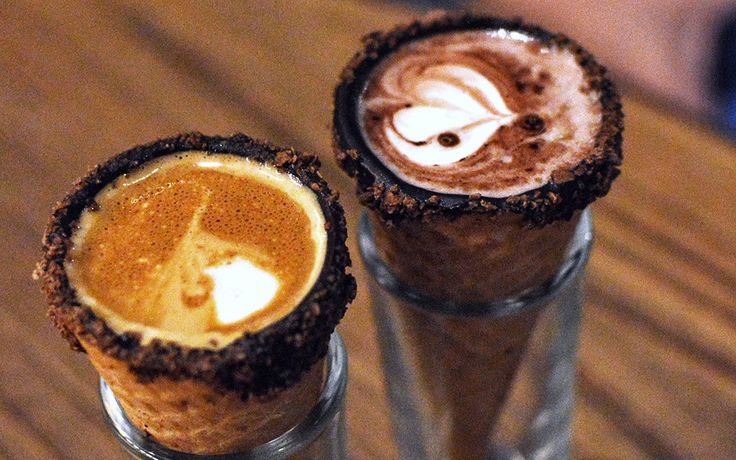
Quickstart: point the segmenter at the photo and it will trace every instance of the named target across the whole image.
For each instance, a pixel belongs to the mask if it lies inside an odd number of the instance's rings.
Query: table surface
[[[44,315],[44,300],[29,275],[40,255],[40,239],[51,207],[90,166],[133,145],[187,130],[224,134],[240,131],[319,154],[327,180],[341,191],[353,236],[359,208],[352,194],[352,185],[332,161],[329,128],[332,89],[340,70],[359,45],[359,36],[409,18],[412,12],[385,3],[308,1],[220,3],[213,7],[193,2],[188,6],[152,6],[148,3],[88,2],[84,6],[51,2],[18,1],[0,13],[3,36],[0,48],[0,153],[2,160],[0,188],[3,307],[0,311],[0,378],[0,458],[125,458],[102,419],[94,372],[82,354],[70,352]],[[736,454],[736,258],[736,147],[706,130],[631,96],[625,98],[626,125],[624,170],[608,197],[593,205],[598,237],[589,269],[578,372],[577,399],[573,434],[576,458],[734,458]],[[396,458],[367,292],[361,290],[340,328],[350,350],[350,382],[348,398],[349,450],[353,458]],[[361,283],[367,276],[356,256],[353,272]],[[357,255],[354,236],[350,238],[350,250]]]

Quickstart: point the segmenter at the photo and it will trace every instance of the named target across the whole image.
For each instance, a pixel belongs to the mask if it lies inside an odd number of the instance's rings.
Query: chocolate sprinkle
[[[451,132],[443,132],[438,137],[438,141],[442,146],[447,147],[452,147],[457,146],[460,142],[459,137],[455,134]]]
[[[592,55],[571,39],[561,34],[553,34],[537,26],[520,21],[474,15],[466,13],[431,13],[425,17],[384,32],[373,32],[363,38],[363,47],[344,68],[334,94],[333,145],[338,163],[351,176],[356,178],[357,195],[362,204],[376,211],[380,219],[389,224],[397,224],[406,219],[415,219],[432,214],[441,214],[450,217],[470,212],[478,212],[494,214],[509,212],[520,214],[530,224],[541,226],[557,220],[569,220],[576,210],[582,209],[599,197],[606,195],[614,179],[618,176],[622,157],[623,114],[619,96],[612,81],[607,77],[605,68],[597,63]],[[504,198],[484,198],[488,206],[478,206],[472,196],[464,195],[442,194],[414,186],[399,179],[375,157],[363,138],[356,114],[359,97],[370,74],[383,57],[407,42],[444,32],[483,29],[518,31],[536,38],[540,43],[569,50],[583,70],[587,88],[599,93],[602,112],[601,126],[587,157],[572,168],[553,172],[550,182],[534,190]],[[532,120],[530,128],[543,129],[545,125]],[[519,80],[518,85],[528,86]]]
[[[319,160],[314,156],[256,140],[242,134],[225,137],[211,137],[196,133],[189,133],[132,148],[93,168],[55,208],[43,240],[44,257],[34,272],[34,278],[40,279],[49,305],[49,316],[73,349],[84,352],[79,339],[90,343],[109,355],[128,363],[130,370],[143,382],[163,376],[176,380],[191,379],[211,384],[216,390],[237,392],[244,400],[250,397],[269,397],[294,384],[317,362],[326,355],[330,336],[355,294],[355,279],[345,271],[352,264],[345,243],[347,234],[343,209],[319,172]],[[193,150],[236,155],[273,166],[282,172],[291,174],[314,191],[325,215],[328,246],[325,262],[318,280],[302,302],[289,314],[277,322],[258,332],[246,334],[221,349],[192,348],[176,343],[155,339],[143,346],[137,333],[116,333],[87,306],[81,303],[67,277],[64,262],[77,221],[84,210],[95,208],[94,196],[117,177],[129,172],[146,162],[165,155]]]
[[[540,134],[544,132],[546,128],[544,120],[540,116],[536,114],[528,114],[521,118],[521,127],[525,130],[532,134]]]

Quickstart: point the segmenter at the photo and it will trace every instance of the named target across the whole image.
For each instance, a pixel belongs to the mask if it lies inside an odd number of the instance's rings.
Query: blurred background
[[[126,459],[102,420],[95,373],[83,355],[71,352],[45,316],[45,301],[29,275],[41,255],[40,240],[52,206],[88,168],[132,146],[191,129],[214,135],[241,132],[314,153],[321,157],[323,175],[341,195],[348,221],[354,273],[360,284],[367,279],[353,238],[360,208],[352,193],[354,185],[334,164],[329,130],[333,88],[344,65],[359,48],[361,35],[410,20],[427,9],[460,8],[506,16],[519,16],[579,40],[610,68],[623,94],[625,121],[623,169],[608,196],[593,205],[597,238],[589,267],[578,367],[573,439],[575,458],[677,458],[736,459],[736,145],[734,141],[734,17],[735,1],[627,0],[490,1],[282,0],[149,2],[145,0],[65,1],[17,0],[0,4],[0,296],[0,459]],[[347,413],[351,459],[396,459],[368,294],[362,288],[340,327],[351,355]]]

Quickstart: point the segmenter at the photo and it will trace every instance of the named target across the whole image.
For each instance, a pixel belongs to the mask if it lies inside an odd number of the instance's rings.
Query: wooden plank
[[[51,350],[40,347],[38,340],[29,344],[26,338],[35,336],[27,325],[18,321],[8,311],[0,311],[0,347],[14,358],[13,366],[0,366],[0,381],[13,383],[0,385],[0,399],[4,417],[11,419],[10,423],[21,426],[18,434],[28,442],[27,448],[31,451],[44,451],[49,453],[51,458],[98,458],[101,453],[110,454],[112,458],[121,458],[120,452],[103,420],[95,385],[89,384],[96,381],[95,373],[87,363],[84,372],[80,372],[55,359],[61,350],[55,349]],[[14,450],[19,446],[8,446]],[[15,458],[24,458],[21,454]]]
[[[596,400],[606,414],[606,418],[623,431],[625,435],[639,445],[650,458],[728,458],[727,452],[734,452],[736,441],[732,435],[736,420],[736,383],[732,377],[701,361],[686,350],[671,346],[668,337],[664,337],[615,311],[593,301],[588,304],[586,319],[586,329],[581,342],[580,391],[589,400]],[[708,429],[697,429],[707,423]]]
[[[618,458],[631,460],[648,458],[645,450],[631,439],[626,433],[611,422],[608,408],[601,406],[600,401],[596,399],[596,396],[578,391],[573,422],[573,457],[581,459],[607,459]]]

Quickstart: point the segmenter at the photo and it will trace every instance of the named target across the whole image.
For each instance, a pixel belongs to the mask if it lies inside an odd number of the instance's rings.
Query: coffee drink
[[[67,273],[81,300],[119,332],[139,332],[145,344],[153,338],[172,340],[191,346],[222,347],[246,332],[256,332],[284,317],[299,304],[319,276],[326,252],[325,220],[315,194],[275,168],[230,155],[187,152],[160,158],[116,179],[95,196],[96,206],[82,214],[66,265]]]
[[[321,395],[327,368],[324,360],[332,332],[355,294],[355,280],[346,270],[350,263],[343,210],[319,172],[317,159],[289,148],[282,148],[244,136],[210,137],[194,133],[161,140],[125,151],[93,169],[55,209],[44,239],[44,257],[33,274],[42,281],[54,323],[75,350],[85,351],[132,424],[154,441],[167,448],[186,453],[217,454],[247,451],[279,436],[306,418]]]

